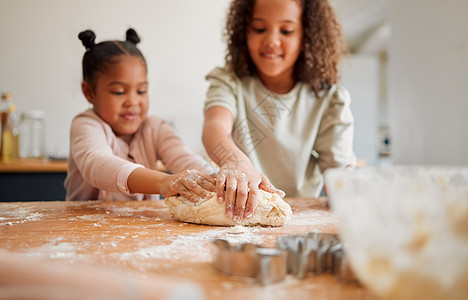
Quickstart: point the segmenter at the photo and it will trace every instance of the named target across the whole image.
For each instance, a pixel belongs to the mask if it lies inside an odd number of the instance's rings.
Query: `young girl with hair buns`
[[[340,25],[328,0],[232,0],[227,17],[225,35],[227,42],[227,51],[224,67],[215,69],[206,76],[210,84],[205,105],[205,119],[203,133],[203,140],[206,151],[220,167],[216,183],[219,202],[226,202],[226,216],[239,221],[252,216],[257,205],[258,188],[284,196],[284,192],[291,197],[317,197],[322,189],[322,173],[329,168],[352,166],[356,163],[353,151],[353,118],[350,108],[350,96],[344,87],[338,84],[339,78],[338,68],[342,52],[346,49]]]
[[[67,192],[66,200],[129,200],[156,199],[158,194],[165,196],[180,195],[194,202],[209,196],[208,191],[214,191],[214,180],[210,175],[217,170],[211,166],[201,157],[188,150],[167,123],[161,118],[147,115],[149,103],[147,73],[147,65],[144,57],[136,45],[141,41],[133,28],[126,32],[126,41],[106,41],[96,44],[94,32],[87,30],[80,33],[79,38],[86,49],[82,63],[83,73],[82,92],[92,107],[76,116],[72,122],[70,134],[70,153],[68,161],[68,173],[65,185]],[[157,170],[158,159],[173,173],[171,175]]]

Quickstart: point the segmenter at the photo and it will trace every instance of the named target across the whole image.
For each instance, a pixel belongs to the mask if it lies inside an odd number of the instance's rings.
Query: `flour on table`
[[[180,221],[192,223],[222,226],[232,226],[236,225],[251,226],[259,225],[270,226],[281,226],[285,224],[291,219],[292,213],[291,207],[280,197],[276,194],[259,190],[258,197],[258,204],[254,215],[249,219],[245,219],[241,222],[237,222],[225,216],[225,203],[218,203],[216,197],[216,193],[212,192],[212,196],[207,199],[203,199],[196,203],[191,202],[183,197],[172,196],[165,199],[167,205],[172,216]]]

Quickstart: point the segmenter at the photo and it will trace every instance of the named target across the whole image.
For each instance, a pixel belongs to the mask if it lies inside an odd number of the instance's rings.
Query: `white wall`
[[[110,39],[124,39],[126,30],[131,26],[136,29],[142,40],[140,48],[148,61],[150,90],[150,113],[159,115],[174,124],[181,137],[195,152],[204,153],[201,141],[202,108],[207,85],[203,77],[215,66],[222,64],[225,49],[222,34],[224,19],[229,0],[181,0],[173,1],[151,0],[79,0],[0,0],[0,91],[11,91],[15,94],[18,110],[42,109],[47,115],[46,146],[50,155],[68,156],[69,147],[69,128],[72,117],[89,106],[80,91],[81,73],[81,59],[85,50],[77,36],[81,30],[94,29],[98,41]]]
[[[390,42],[390,63],[389,102],[393,160],[394,164],[468,164],[468,16],[468,0],[448,0],[444,1],[434,0],[393,0],[391,11],[392,36]]]
[[[349,92],[352,100],[351,107],[355,122],[354,144],[353,148],[357,158],[365,161],[366,165],[375,165],[379,164],[379,126],[381,125],[379,112],[380,108],[380,89],[379,58],[377,54],[354,54],[349,58],[345,58],[342,63],[341,68],[341,82]]]

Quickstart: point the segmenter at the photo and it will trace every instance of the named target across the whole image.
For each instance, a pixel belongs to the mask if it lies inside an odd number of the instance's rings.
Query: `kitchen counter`
[[[325,208],[323,199],[290,198],[286,200],[291,204],[293,211],[293,219],[284,227],[221,227],[183,223],[172,219],[163,201],[117,201],[111,202],[91,201],[69,202],[60,201],[0,203],[0,250],[28,257],[69,265],[88,265],[116,268],[148,275],[167,276],[193,281],[202,287],[206,299],[373,299],[369,291],[360,285],[343,283],[330,274],[318,275],[309,274],[305,279],[298,279],[288,274],[285,280],[265,286],[260,285],[254,278],[229,276],[214,269],[210,252],[212,238],[224,238],[233,243],[254,243],[266,246],[274,246],[277,237],[289,234],[301,235],[310,232],[337,233],[337,223],[330,211]]]
[[[10,201],[65,200],[66,191],[63,184],[67,174],[67,160],[31,160],[23,159],[16,161],[8,162],[0,161],[0,193],[0,201]]]
[[[0,173],[5,173],[38,172],[67,172],[68,165],[66,160],[50,160],[46,159],[42,160],[34,160],[22,159],[17,161],[5,162],[0,160]]]

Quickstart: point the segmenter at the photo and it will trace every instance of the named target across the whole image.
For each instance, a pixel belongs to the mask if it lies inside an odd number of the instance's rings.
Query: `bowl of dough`
[[[368,166],[355,170],[330,169],[325,174],[325,181],[331,208],[338,221],[340,238],[353,269],[360,281],[378,296],[384,299],[468,299],[468,167],[442,166],[397,166],[375,167]]]

